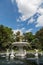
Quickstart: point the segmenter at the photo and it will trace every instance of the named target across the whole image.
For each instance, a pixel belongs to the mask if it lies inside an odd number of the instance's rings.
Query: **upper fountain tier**
[[[13,43],[12,44],[12,45],[17,46],[28,46],[30,44],[26,42],[15,42]]]

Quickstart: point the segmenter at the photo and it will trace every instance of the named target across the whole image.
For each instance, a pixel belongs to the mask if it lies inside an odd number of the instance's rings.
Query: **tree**
[[[40,44],[40,48],[43,49],[43,28],[42,28],[38,31],[37,31],[35,36],[36,36],[37,39],[38,37]]]
[[[31,45],[32,49],[40,49],[40,43],[38,39],[36,38],[31,41]]]
[[[0,47],[3,48],[4,47],[5,48],[9,46],[14,40],[14,35],[12,29],[4,26],[2,25],[0,25]]]
[[[15,39],[16,41],[20,41],[20,31],[17,31],[16,34],[16,38]]]
[[[24,40],[30,42],[34,39],[34,34],[33,36],[32,32],[28,32],[23,34],[24,36]]]

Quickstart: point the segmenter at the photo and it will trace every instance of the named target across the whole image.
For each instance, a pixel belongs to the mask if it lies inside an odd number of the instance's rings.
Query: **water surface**
[[[30,58],[28,57],[23,59],[19,58],[16,58],[12,59],[8,57],[1,55],[0,56],[0,65],[43,65],[43,56],[42,56],[39,58],[38,59],[30,57],[32,58]]]

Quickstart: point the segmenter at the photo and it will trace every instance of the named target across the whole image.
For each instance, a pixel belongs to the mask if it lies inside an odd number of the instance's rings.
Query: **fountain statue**
[[[15,56],[14,55],[14,50],[11,50],[11,54],[10,57],[12,60]]]
[[[35,52],[35,57],[38,58],[38,51],[39,50],[35,49],[36,53]]]
[[[41,57],[43,55],[42,51],[41,53]]]
[[[8,62],[9,58],[9,54],[10,56],[9,49],[7,49],[6,55],[6,59]]]
[[[6,56],[9,57],[9,49],[7,49],[7,51]]]

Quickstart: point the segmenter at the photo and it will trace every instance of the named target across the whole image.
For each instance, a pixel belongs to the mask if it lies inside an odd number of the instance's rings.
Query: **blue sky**
[[[43,0],[31,0],[33,1],[29,0],[31,1],[27,0],[0,0],[0,26],[2,24],[6,26],[11,27],[14,31],[15,32],[19,30],[19,31],[24,32],[32,32],[33,34],[38,31],[42,26],[43,28]]]

